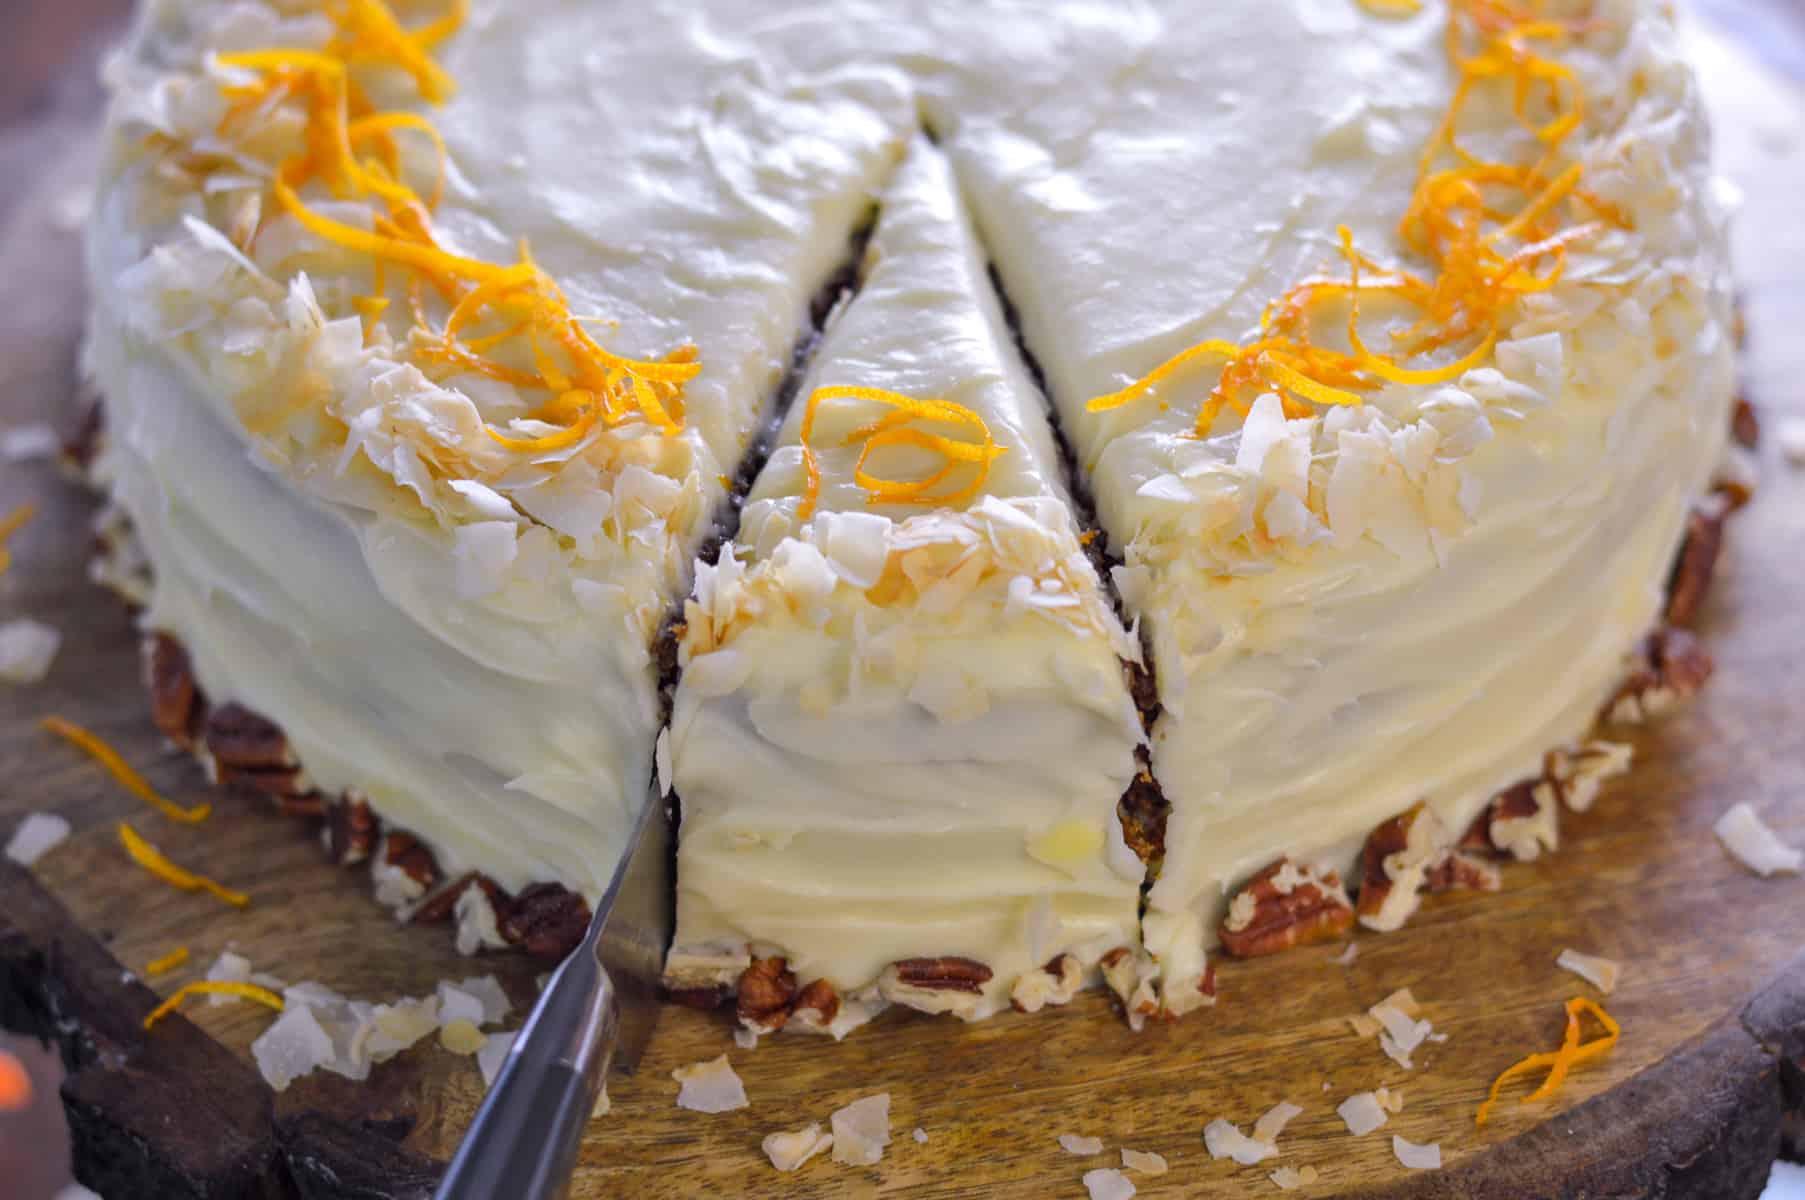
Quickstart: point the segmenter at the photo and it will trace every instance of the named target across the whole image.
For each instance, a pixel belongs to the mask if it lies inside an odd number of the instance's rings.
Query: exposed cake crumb
[[[54,429],[46,423],[35,422],[9,428],[0,432],[0,461],[11,464],[56,457],[61,449],[61,440]]]
[[[811,1123],[803,1129],[795,1132],[780,1132],[767,1135],[762,1142],[762,1149],[774,1168],[784,1172],[794,1171],[820,1152],[834,1146],[834,1136],[823,1132],[819,1123]]]
[[[1345,1122],[1351,1134],[1360,1136],[1371,1132],[1387,1124],[1388,1116],[1384,1107],[1372,1092],[1361,1092],[1350,1096],[1337,1108],[1337,1112]]]
[[[1418,1170],[1439,1169],[1442,1164],[1440,1148],[1438,1143],[1420,1145],[1411,1142],[1395,1134],[1392,1140],[1394,1153],[1401,1164],[1408,1168]]]
[[[50,813],[35,812],[26,815],[7,842],[4,851],[7,858],[24,866],[31,866],[45,854],[67,838],[71,829],[70,823],[63,817]]]
[[[831,1118],[834,1161],[850,1165],[872,1165],[881,1160],[884,1148],[890,1141],[889,1124],[890,1095],[881,1093],[857,1101],[834,1112]]]
[[[1788,846],[1755,812],[1747,802],[1737,802],[1715,824],[1714,833],[1729,852],[1750,869],[1765,877],[1778,873],[1798,873],[1805,868],[1805,851]]]
[[[1566,948],[1561,951],[1556,960],[1556,965],[1585,979],[1607,995],[1613,991],[1620,974],[1620,964],[1613,960]]]
[[[741,1080],[733,1070],[726,1055],[722,1054],[716,1058],[672,1070],[672,1077],[681,1085],[676,1101],[677,1107],[705,1113],[717,1113],[748,1107],[749,1102]]]
[[[493,1085],[517,1036],[517,1032],[504,1032],[489,1035],[484,1044],[477,1052],[476,1057],[477,1064],[486,1088]]]
[[[1168,1164],[1164,1157],[1156,1153],[1139,1151],[1123,1148],[1121,1152],[1123,1167],[1140,1173],[1155,1176],[1165,1174],[1168,1170]]]
[[[1317,1170],[1312,1166],[1297,1168],[1286,1166],[1277,1169],[1269,1174],[1269,1179],[1281,1190],[1292,1190],[1315,1183],[1319,1177]]]
[[[34,684],[45,678],[61,644],[61,634],[52,626],[27,618],[20,618],[0,624],[0,680],[16,684]]]
[[[442,1047],[455,1054],[467,1056],[474,1054],[485,1045],[487,1038],[474,1023],[468,1020],[458,1019],[442,1025],[439,1030],[439,1040]]]
[[[1241,1165],[1252,1165],[1262,1161],[1276,1153],[1276,1148],[1272,1143],[1259,1141],[1242,1134],[1238,1127],[1221,1117],[1209,1122],[1204,1131],[1205,1146],[1213,1159],[1229,1158]]]
[[[1136,1194],[1136,1187],[1120,1170],[1112,1168],[1099,1168],[1086,1172],[1082,1178],[1091,1200],[1128,1200]]]
[[[1304,1111],[1301,1107],[1287,1102],[1281,1101],[1256,1121],[1251,1137],[1256,1141],[1269,1144],[1275,1144],[1278,1137],[1289,1122]]]
[[[1060,1146],[1069,1154],[1085,1156],[1101,1153],[1105,1146],[1100,1138],[1061,1133],[1057,1139]]]

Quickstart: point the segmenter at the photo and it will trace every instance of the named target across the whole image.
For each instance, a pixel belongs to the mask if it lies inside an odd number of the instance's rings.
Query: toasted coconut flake
[[[913,1130],[913,1140],[919,1144],[924,1144],[929,1140],[929,1136],[924,1128],[918,1127]]]
[[[484,1044],[476,1053],[477,1064],[486,1088],[492,1086],[517,1036],[517,1032],[494,1033],[488,1036]]]
[[[12,427],[0,432],[0,462],[11,464],[54,457],[61,451],[61,440],[54,429],[46,423],[37,422]]]
[[[1156,1153],[1123,1148],[1121,1152],[1123,1167],[1144,1174],[1155,1176],[1166,1174],[1169,1167],[1164,1157]]]
[[[1441,1169],[1442,1160],[1439,1143],[1421,1144],[1414,1143],[1394,1134],[1392,1141],[1395,1156],[1402,1165],[1413,1170],[1430,1170]]]
[[[34,684],[45,678],[61,644],[61,634],[52,626],[27,618],[20,618],[0,624],[0,680],[17,684]]]
[[[850,1165],[872,1165],[881,1160],[884,1149],[890,1141],[889,1122],[890,1095],[881,1093],[858,1100],[834,1112],[831,1118],[834,1161]]]
[[[1618,980],[1621,968],[1619,963],[1610,959],[1565,948],[1558,955],[1556,965],[1585,979],[1607,995],[1613,991]]]
[[[272,1089],[280,1093],[294,1080],[330,1062],[335,1056],[335,1040],[321,1023],[313,1009],[306,1005],[288,1005],[281,1017],[252,1044],[251,1051],[262,1076]]]
[[[1788,418],[1780,422],[1776,430],[1776,440],[1783,458],[1792,466],[1805,466],[1805,418]]]
[[[1222,1117],[1209,1122],[1204,1131],[1205,1146],[1213,1159],[1229,1158],[1241,1165],[1255,1165],[1278,1152],[1272,1143],[1257,1140],[1242,1134],[1238,1127]]]
[[[1373,1092],[1361,1092],[1348,1097],[1336,1110],[1354,1136],[1362,1136],[1379,1128],[1388,1122],[1388,1113]]]
[[[736,1046],[745,1050],[751,1050],[756,1049],[760,1038],[759,1032],[744,1025],[738,1025],[734,1028],[732,1036]]]
[[[1746,866],[1764,877],[1779,873],[1799,874],[1805,867],[1805,852],[1784,843],[1776,832],[1761,819],[1747,802],[1737,802],[1715,824],[1714,833],[1729,852]]]
[[[1332,961],[1338,965],[1345,966],[1352,966],[1358,957],[1358,946],[1356,942],[1350,941],[1339,955]]]
[[[465,1019],[455,1019],[441,1026],[439,1030],[439,1040],[442,1047],[452,1053],[464,1056],[474,1055],[486,1044],[487,1038],[473,1022]]]
[[[1304,1111],[1300,1106],[1287,1102],[1281,1101],[1256,1121],[1252,1135],[1254,1140],[1269,1144],[1275,1144],[1278,1137],[1289,1122]]]
[[[1317,1170],[1312,1165],[1299,1168],[1287,1167],[1279,1168],[1269,1174],[1269,1178],[1279,1189],[1289,1191],[1315,1183],[1319,1177]]]
[[[775,1169],[785,1172],[794,1171],[820,1152],[833,1147],[834,1135],[823,1132],[819,1123],[811,1123],[802,1130],[790,1133],[779,1132],[768,1135],[762,1140],[762,1149]]]
[[[8,859],[28,867],[34,864],[46,853],[67,839],[71,830],[70,823],[63,817],[50,813],[34,812],[26,815],[6,843],[4,853]]]
[[[1113,1168],[1100,1168],[1086,1172],[1082,1178],[1090,1200],[1128,1200],[1136,1194],[1136,1187],[1120,1170]]]
[[[469,977],[455,984],[448,980],[439,982],[436,992],[441,1020],[447,1022],[463,1019],[479,1026],[499,1023],[507,1018],[512,1006],[498,980],[492,976]]]
[[[1060,1134],[1057,1140],[1059,1144],[1068,1154],[1086,1156],[1098,1154],[1104,1150],[1104,1144],[1100,1138],[1070,1134]]]
[[[1403,1092],[1381,1087],[1373,1091],[1374,1098],[1388,1113],[1395,1114],[1401,1112],[1404,1106]]]
[[[748,1107],[749,1103],[742,1082],[730,1065],[726,1054],[674,1070],[671,1075],[681,1086],[675,1105],[682,1108],[705,1113],[717,1113]]]

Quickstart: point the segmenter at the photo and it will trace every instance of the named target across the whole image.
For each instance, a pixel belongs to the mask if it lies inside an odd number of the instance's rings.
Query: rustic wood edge
[[[157,996],[122,967],[25,868],[0,861],[0,1025],[59,1047],[70,1074],[62,1087],[81,1181],[106,1193],[190,1197],[290,1200],[425,1200],[444,1165],[398,1146],[394,1128],[307,1111],[278,1113],[270,1090],[251,1068],[177,1013],[148,1037],[140,1025]],[[1347,1193],[1344,1200],[1521,1200],[1526,1197],[1645,1197],[1651,1200],[1741,1200],[1758,1196],[1783,1143],[1783,1124],[1805,1115],[1805,952],[1800,952],[1733,1014],[1610,1091],[1447,1170],[1413,1177],[1399,1185]]]

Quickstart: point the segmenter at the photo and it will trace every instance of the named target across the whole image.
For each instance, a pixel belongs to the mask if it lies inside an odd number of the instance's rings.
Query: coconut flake
[[[1737,802],[1715,824],[1714,833],[1730,853],[1750,869],[1765,877],[1778,873],[1798,873],[1805,869],[1805,851],[1786,845],[1772,828],[1766,825],[1747,802]]]
[[[1060,1134],[1057,1140],[1060,1146],[1069,1154],[1083,1156],[1094,1155],[1103,1152],[1104,1144],[1100,1138],[1070,1134]]]
[[[1439,1143],[1421,1144],[1413,1143],[1399,1136],[1394,1135],[1392,1142],[1394,1153],[1401,1164],[1408,1168],[1418,1170],[1430,1170],[1439,1169],[1442,1165],[1442,1161]]]
[[[479,599],[499,591],[518,552],[518,525],[510,521],[482,521],[460,526],[454,534],[453,558],[457,593],[464,599]]]
[[[1123,1148],[1121,1152],[1123,1167],[1137,1172],[1154,1176],[1166,1174],[1168,1167],[1167,1161],[1160,1154]]]
[[[925,1144],[929,1139],[927,1132],[922,1127],[916,1127],[913,1132],[912,1136],[914,1141],[919,1144]]]
[[[455,1019],[441,1026],[439,1030],[440,1045],[449,1052],[463,1056],[473,1055],[482,1049],[487,1041],[487,1036],[480,1031],[474,1022],[464,1019]]]
[[[1288,1166],[1279,1168],[1269,1174],[1269,1179],[1281,1190],[1292,1190],[1315,1183],[1319,1177],[1317,1170],[1312,1166],[1293,1168]]]
[[[1352,1134],[1360,1136],[1378,1129],[1388,1122],[1388,1114],[1373,1092],[1360,1092],[1349,1097],[1336,1109]]]
[[[1394,1115],[1402,1111],[1404,1104],[1403,1092],[1381,1087],[1373,1091],[1374,1098],[1386,1112]]]
[[[61,442],[54,429],[46,423],[38,422],[13,427],[0,432],[0,460],[10,464],[54,457],[60,452]]]
[[[486,1088],[493,1085],[517,1036],[517,1032],[506,1032],[489,1035],[484,1044],[477,1052],[476,1057],[477,1064]]]
[[[335,1057],[335,1041],[320,1022],[312,1007],[304,1004],[295,1004],[287,1007],[272,1025],[252,1043],[251,1052],[262,1076],[272,1089],[280,1093],[294,1080],[330,1062]]]
[[[796,1170],[811,1158],[834,1145],[834,1135],[822,1133],[820,1123],[811,1123],[802,1130],[791,1133],[780,1132],[767,1135],[762,1142],[763,1152],[777,1170],[787,1172]]]
[[[752,1050],[757,1048],[760,1036],[757,1030],[748,1027],[744,1025],[735,1026],[732,1036],[737,1047],[746,1050]]]
[[[681,1086],[676,1101],[677,1107],[705,1113],[717,1113],[748,1107],[749,1103],[742,1082],[730,1065],[726,1055],[722,1054],[714,1059],[673,1070],[672,1076]]]
[[[41,681],[47,674],[61,643],[61,634],[52,626],[27,618],[19,618],[0,624],[0,680],[17,684],[29,684]]]
[[[7,858],[24,866],[30,866],[69,836],[71,829],[70,823],[64,817],[49,813],[36,812],[25,815],[6,844],[4,852]]]
[[[1614,960],[1564,948],[1557,957],[1556,965],[1585,979],[1607,995],[1613,991],[1620,975],[1620,964]]]
[[[1781,454],[1788,463],[1794,466],[1805,466],[1805,419],[1795,417],[1780,421],[1775,432],[1776,439]]]
[[[1343,966],[1351,966],[1356,960],[1358,953],[1358,946],[1356,942],[1350,941],[1339,955],[1332,960],[1335,964]]]
[[[1275,1144],[1278,1137],[1288,1123],[1304,1111],[1300,1106],[1281,1101],[1256,1121],[1252,1134],[1253,1140],[1271,1145]]]
[[[1277,1149],[1273,1144],[1256,1140],[1241,1133],[1238,1127],[1225,1119],[1217,1118],[1209,1123],[1204,1130],[1205,1147],[1214,1159],[1230,1158],[1240,1165],[1253,1165],[1275,1154]]]
[[[1100,1168],[1085,1172],[1082,1179],[1091,1200],[1128,1200],[1136,1194],[1136,1187],[1120,1170],[1113,1168]]]
[[[889,1124],[890,1095],[881,1093],[857,1101],[834,1112],[831,1117],[834,1161],[850,1165],[872,1165],[881,1160],[884,1148],[890,1141]]]

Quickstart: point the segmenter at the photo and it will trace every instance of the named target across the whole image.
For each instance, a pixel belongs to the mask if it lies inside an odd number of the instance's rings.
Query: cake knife
[[[633,828],[630,844],[597,908],[586,934],[547,983],[461,1143],[435,1195],[435,1200],[546,1200],[564,1196],[582,1138],[611,1063],[629,1072],[636,1066],[657,1018],[659,979],[673,924],[671,831],[664,801],[655,785]]]

